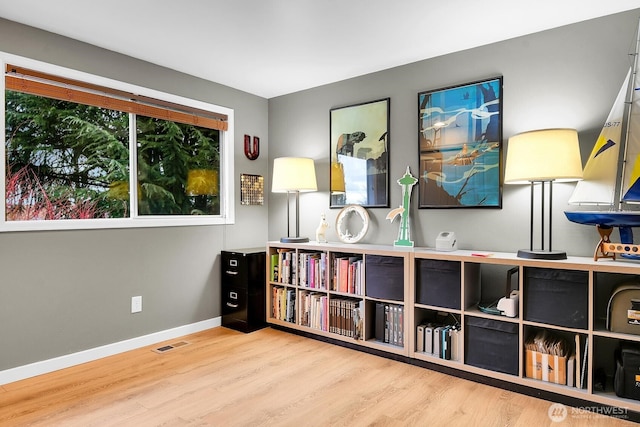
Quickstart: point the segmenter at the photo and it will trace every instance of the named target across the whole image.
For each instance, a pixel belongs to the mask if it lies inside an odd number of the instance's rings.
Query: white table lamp
[[[272,193],[287,193],[287,236],[280,239],[282,243],[296,243],[307,242],[310,240],[305,237],[300,237],[299,228],[299,192],[306,192],[317,191],[317,186],[314,162],[309,158],[284,157],[274,159],[272,175]],[[296,213],[295,222],[295,236],[290,236],[290,194],[295,194]]]
[[[552,246],[552,185],[554,181],[559,182],[576,181],[582,179],[582,168],[577,131],[573,129],[547,129],[525,132],[509,137],[504,184],[518,184],[529,183],[531,187],[530,238],[530,249],[519,250],[517,256],[522,258],[541,259],[566,259],[566,253],[562,251],[553,251]],[[534,249],[534,185],[537,183],[541,184],[541,212],[540,216],[541,242],[541,249]],[[545,183],[549,187],[548,220],[548,249],[545,249],[545,211],[544,206],[545,200]]]

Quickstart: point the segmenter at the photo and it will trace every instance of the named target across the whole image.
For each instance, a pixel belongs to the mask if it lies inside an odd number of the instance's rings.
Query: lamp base
[[[281,243],[304,243],[309,242],[309,238],[305,237],[282,237],[280,240]]]
[[[517,257],[521,258],[532,259],[555,260],[562,260],[567,259],[567,254],[563,251],[556,251],[534,250],[524,250],[518,250]]]

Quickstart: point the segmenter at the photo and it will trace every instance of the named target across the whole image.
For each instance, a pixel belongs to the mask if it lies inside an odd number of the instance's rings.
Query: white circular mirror
[[[340,240],[345,243],[356,243],[362,239],[367,233],[369,225],[369,217],[367,212],[361,205],[347,205],[339,211],[336,221],[336,231]]]

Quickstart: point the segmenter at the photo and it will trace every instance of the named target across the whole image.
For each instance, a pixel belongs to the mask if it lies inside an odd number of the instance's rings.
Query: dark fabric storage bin
[[[422,304],[454,309],[461,309],[461,263],[456,261],[421,259],[417,259],[416,264],[416,302]]]
[[[628,346],[617,351],[616,358],[616,369],[614,379],[614,389],[617,396],[622,397],[640,400],[640,388],[639,384],[636,380],[636,376],[640,373],[640,348]]]
[[[404,258],[400,257],[373,255],[365,255],[365,282],[366,296],[383,299],[399,301],[404,301]]]
[[[524,316],[525,320],[573,328],[588,329],[588,273],[584,271],[578,271],[555,269],[533,268],[525,268],[524,275]]]
[[[477,367],[514,375],[518,375],[518,352],[519,348],[518,327],[516,323],[498,321],[490,319],[471,317],[467,317],[465,336],[465,363]]]

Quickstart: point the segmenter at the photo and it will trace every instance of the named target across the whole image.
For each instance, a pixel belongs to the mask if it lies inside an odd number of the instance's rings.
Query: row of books
[[[296,272],[297,274],[295,251],[290,250],[278,249],[278,251],[271,255],[270,270],[270,281],[286,284],[297,284]]]
[[[457,361],[461,360],[460,353],[460,347],[461,334],[459,325],[451,325],[428,323],[424,323],[417,326],[416,343],[416,351],[428,354],[438,358]]]
[[[363,329],[364,301],[338,298],[329,298],[324,294],[304,290],[299,292],[299,299],[296,299],[296,289],[274,286],[271,293],[272,311],[271,316],[276,319],[291,322],[297,321],[297,324],[361,340]]]
[[[375,336],[376,340],[398,346],[404,346],[404,308],[402,305],[382,303],[376,303],[375,320]]]
[[[327,264],[326,253],[322,252],[305,252],[299,254],[299,270],[300,286],[315,289],[326,289],[326,272]]]
[[[343,299],[337,298],[332,298],[329,303],[330,319],[329,331],[340,335],[358,339],[362,339],[363,329],[364,301],[360,300]]]
[[[331,284],[331,290],[350,294],[361,295],[363,294],[363,261],[361,256],[336,256],[333,260],[333,274]]]
[[[271,255],[270,264],[270,281],[285,284],[297,285],[317,289],[326,289],[326,276],[327,261],[325,252],[304,252],[297,255],[294,250],[278,249],[277,252]]]
[[[295,289],[286,288],[277,286],[272,287],[271,303],[272,311],[271,316],[275,319],[293,323],[295,322],[296,304],[296,294]]]
[[[298,324],[325,331],[329,330],[328,323],[329,325],[329,318],[328,299],[327,295],[306,291],[301,291],[299,297]]]
[[[327,269],[328,265],[326,252],[302,252],[297,255],[294,250],[278,249],[276,253],[270,255],[270,281],[283,284],[296,285],[313,289],[327,289]],[[363,295],[363,260],[361,255],[356,256],[335,256],[331,263],[332,270],[329,290],[357,295]]]

